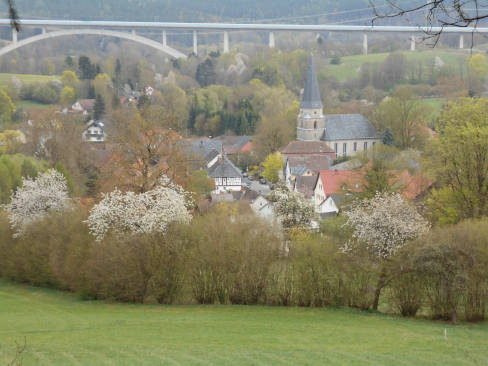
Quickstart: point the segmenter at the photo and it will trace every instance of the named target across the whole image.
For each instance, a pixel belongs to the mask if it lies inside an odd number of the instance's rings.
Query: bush
[[[41,103],[46,104],[54,104],[58,102],[60,97],[60,92],[56,86],[52,83],[34,83],[32,84],[24,84],[21,89],[20,94],[21,99],[26,100],[30,100]]]
[[[250,214],[237,214],[234,207],[221,206],[205,216],[195,218],[191,230],[191,239],[192,250],[189,262],[189,271],[191,278],[191,286],[195,300],[200,303],[208,303],[257,304],[264,293],[267,277],[272,264],[276,260],[279,250],[280,240],[274,229],[266,222]]]
[[[484,319],[488,294],[488,219],[477,221],[466,221],[454,226],[434,230],[427,236],[411,244],[409,249],[414,265],[413,269],[425,285],[426,296],[431,314],[434,319],[456,320],[460,311],[464,311],[465,318],[472,321]]]
[[[296,280],[295,289],[296,304],[300,306],[325,306],[330,305],[339,306],[344,304],[344,301],[341,274],[339,270],[338,262],[343,254],[339,254],[335,247],[326,242],[322,242],[320,236],[308,237],[308,235],[300,238],[291,244],[290,252],[290,258],[294,271],[294,276]]]
[[[117,235],[109,235],[102,241],[95,244],[92,248],[86,267],[89,286],[89,292],[94,294],[99,298],[106,298],[120,301],[141,303],[152,299],[160,303],[168,304],[174,302],[181,288],[183,281],[183,269],[182,260],[184,256],[183,242],[179,240],[176,228],[172,227],[164,234],[141,234],[125,236]]]
[[[84,216],[80,211],[74,210],[62,214],[52,213],[34,224],[27,227],[23,236],[15,241],[10,235],[9,240],[2,241],[2,249],[6,252],[5,261],[2,265],[2,275],[18,281],[25,282],[40,286],[47,286],[76,291],[84,285],[83,269],[89,248],[92,241],[85,226],[80,224]],[[3,222],[2,227],[9,224]]]

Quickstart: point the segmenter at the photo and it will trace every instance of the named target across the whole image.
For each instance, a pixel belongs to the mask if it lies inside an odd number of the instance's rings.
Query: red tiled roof
[[[325,195],[328,196],[332,194],[339,194],[344,193],[346,189],[356,192],[361,192],[363,187],[362,188],[362,183],[365,172],[362,170],[345,170],[341,171],[331,170],[327,170],[319,172],[319,178],[323,186]]]
[[[433,182],[431,180],[419,173],[412,175],[411,176],[407,169],[393,174],[393,178],[394,182],[392,184],[400,185],[402,190],[402,194],[405,198],[410,199],[414,199],[423,193],[432,186]]]

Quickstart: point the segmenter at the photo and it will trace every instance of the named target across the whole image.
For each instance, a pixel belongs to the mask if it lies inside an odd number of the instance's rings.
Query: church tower
[[[311,54],[310,59],[303,96],[298,117],[297,130],[297,139],[304,141],[320,141],[324,135],[325,131],[325,117],[323,114],[323,105],[321,99],[315,68],[313,54]]]

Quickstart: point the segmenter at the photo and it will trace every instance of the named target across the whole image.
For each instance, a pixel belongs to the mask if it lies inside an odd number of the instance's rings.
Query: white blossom
[[[15,232],[14,236],[21,236],[26,226],[43,217],[49,211],[61,211],[69,207],[71,202],[69,198],[66,180],[64,176],[56,170],[52,169],[40,175],[34,179],[24,177],[22,186],[18,188],[11,198],[11,202],[4,207],[8,213],[11,226]]]
[[[102,240],[106,233],[110,230],[120,233],[130,232],[131,233],[141,233],[164,232],[170,222],[188,222],[192,219],[187,207],[189,203],[186,192],[179,186],[165,178],[160,181],[160,184],[152,190],[143,193],[123,192],[117,189],[109,193],[103,195],[103,199],[93,207],[86,222],[88,225],[91,233],[95,236],[97,240]]]
[[[274,202],[273,209],[276,215],[280,220],[284,228],[304,227],[310,224],[314,214],[314,209],[309,203],[308,204],[300,193],[290,191],[285,187],[277,187],[268,197],[270,201]]]
[[[387,258],[392,255],[409,240],[411,240],[425,233],[429,230],[430,226],[426,220],[410,205],[399,194],[393,193],[377,193],[374,198],[355,201],[350,209],[344,213],[347,218],[346,225],[354,227],[353,237],[365,243],[370,251],[377,256],[381,258]],[[346,251],[351,249],[349,242],[342,249]]]

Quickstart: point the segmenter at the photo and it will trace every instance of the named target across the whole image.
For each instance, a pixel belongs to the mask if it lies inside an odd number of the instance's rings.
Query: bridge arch
[[[62,36],[83,35],[107,36],[130,40],[147,46],[165,53],[176,59],[188,57],[186,55],[177,50],[157,42],[148,38],[136,35],[137,34],[116,31],[99,29],[67,29],[65,30],[51,31],[27,38],[10,44],[0,49],[0,56],[2,56],[21,47],[44,40]]]

